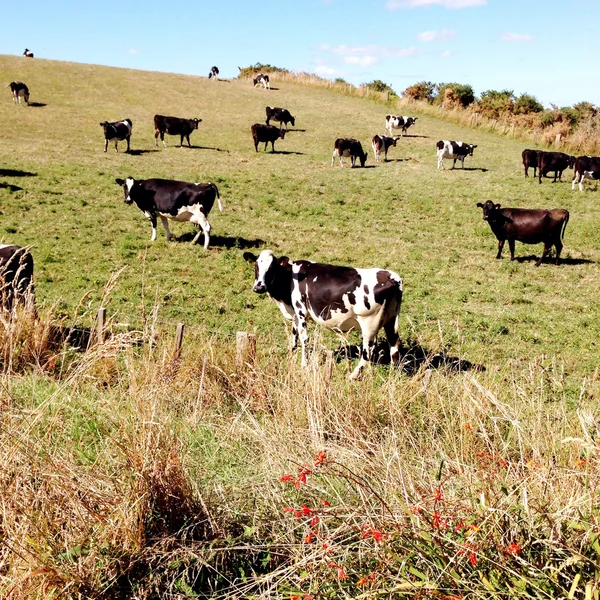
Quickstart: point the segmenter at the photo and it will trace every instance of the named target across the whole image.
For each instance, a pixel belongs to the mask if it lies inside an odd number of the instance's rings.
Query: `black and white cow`
[[[26,48],[23,54],[23,56],[31,58],[34,58],[34,53],[27,48]]]
[[[104,129],[105,143],[105,147],[104,152],[107,152],[107,149],[109,141],[114,141],[115,147],[115,151],[118,152],[118,141],[123,140],[127,140],[127,148],[126,152],[130,152],[130,139],[132,131],[132,121],[129,119],[125,119],[117,122],[108,122],[106,121],[99,124]]]
[[[255,78],[253,80],[254,87],[255,87],[260,84],[261,85],[266,89],[270,89],[270,85],[269,76],[265,74],[260,74]]]
[[[264,150],[266,151],[269,141],[272,145],[272,151],[274,154],[274,143],[278,138],[284,139],[287,130],[278,129],[277,127],[260,123],[256,123],[251,126],[251,131],[256,152],[258,152],[258,143],[265,143],[265,147]]]
[[[376,162],[380,162],[380,157],[381,151],[384,151],[384,161],[387,161],[387,156],[388,150],[390,146],[396,146],[399,138],[396,136],[392,137],[375,135],[372,139],[372,146]]]
[[[362,167],[364,167],[368,156],[363,150],[361,143],[358,140],[350,138],[339,138],[335,140],[331,166],[334,167],[335,158],[339,157],[341,167],[344,168],[343,157],[350,157],[352,167],[354,167],[358,157]]]
[[[390,115],[386,115],[386,130],[390,136],[393,136],[393,129],[401,129],[401,135],[404,135],[409,127],[415,123],[418,117],[401,116]]]
[[[23,98],[26,104],[29,105],[30,92],[26,84],[22,82],[17,81],[13,81],[5,87],[10,87],[12,95],[13,100],[15,104],[21,104],[21,98]]]
[[[263,250],[258,257],[246,251],[243,256],[248,262],[255,263],[255,280],[252,291],[260,294],[267,293],[275,302],[285,318],[292,322],[292,349],[296,348],[299,335],[302,348],[302,365],[307,366],[307,346],[308,338],[307,321],[309,317],[318,324],[330,329],[345,331],[360,328],[363,338],[363,346],[360,360],[350,377],[355,379],[371,358],[378,332],[383,326],[390,349],[390,358],[395,364],[399,359],[400,340],[398,334],[398,325],[403,289],[401,278],[394,272],[378,268],[362,269],[318,263],[305,260],[290,262],[287,257],[276,258],[271,250]]]
[[[462,141],[457,141],[441,140],[436,143],[438,164],[437,168],[444,170],[443,160],[447,158],[449,159],[453,159],[453,170],[455,167],[456,161],[460,159],[463,170],[464,168],[464,160],[466,156],[473,156],[473,152],[477,145],[463,143]]]
[[[278,107],[272,107],[266,106],[266,124],[269,125],[271,120],[275,121],[280,123],[280,130],[284,123],[287,131],[289,122],[293,126],[295,126],[295,117],[286,109]]]
[[[35,302],[33,286],[33,278],[34,262],[28,248],[15,245],[0,245],[0,306],[5,309],[10,310],[18,304],[33,308],[35,313]]]
[[[581,192],[583,190],[583,182],[585,179],[596,180],[600,180],[600,157],[585,156],[581,156],[576,158],[574,165],[574,176],[572,182],[572,190],[574,190],[577,183]]]
[[[217,79],[219,74],[219,69],[215,66],[213,66],[210,71],[208,77]]]
[[[215,198],[218,202],[219,210],[223,209],[217,186],[213,183],[190,183],[181,181],[160,179],[135,180],[130,176],[124,180],[119,178],[115,180],[124,190],[126,204],[135,203],[151,222],[152,228],[151,242],[156,240],[156,233],[157,216],[160,217],[166,233],[167,241],[171,239],[168,220],[185,222],[189,221],[198,227],[198,232],[192,241],[192,245],[197,242],[202,232],[204,233],[204,248],[207,249],[209,245],[211,227],[207,219],[209,213],[213,206]]]
[[[165,116],[159,115],[155,115],[154,119],[155,135],[155,145],[158,146],[158,140],[159,134],[164,147],[167,147],[164,138],[165,133],[171,135],[179,135],[181,139],[180,144],[182,148],[184,139],[187,139],[189,147],[191,147],[190,139],[189,137],[193,130],[197,130],[199,123],[203,120],[198,118],[192,119],[187,119],[176,117]]]

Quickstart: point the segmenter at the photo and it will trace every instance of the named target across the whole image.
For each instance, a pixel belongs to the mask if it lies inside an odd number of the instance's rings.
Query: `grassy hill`
[[[168,589],[184,598],[223,593],[228,597],[284,597],[310,590],[314,597],[337,597],[360,590],[359,579],[378,571],[386,594],[414,596],[420,588],[445,597],[499,593],[551,598],[581,588],[592,579],[597,509],[593,496],[598,477],[598,419],[600,207],[594,190],[571,192],[569,171],[561,184],[524,178],[520,156],[524,143],[423,115],[389,154],[389,163],[373,163],[370,138],[383,132],[388,105],[275,79],[272,90],[254,89],[251,83],[0,56],[0,80],[27,82],[33,107],[13,106],[8,88],[0,105],[0,242],[33,245],[38,300],[45,320],[88,325],[101,303],[115,320],[113,346],[76,358],[66,350],[18,376],[5,369],[6,426],[3,495],[15,503],[3,525],[13,550],[4,550],[4,590],[25,597],[83,593],[91,597],[151,597]],[[330,263],[391,268],[405,279],[400,339],[427,357],[447,355],[483,366],[486,371],[459,373],[434,361],[409,374],[376,366],[356,385],[343,380],[353,366],[342,360],[328,385],[317,362],[306,376],[286,350],[287,329],[273,303],[252,293],[253,270],[241,257],[246,248]],[[211,249],[190,245],[191,225],[172,224],[175,241],[167,244],[160,225],[156,242],[150,243],[150,225],[136,206],[126,206],[116,176],[216,182],[225,208],[211,212]],[[542,247],[517,245],[517,261],[495,260],[496,241],[475,204],[490,199],[507,206],[569,209],[562,265],[532,266]],[[346,564],[350,580],[342,579],[282,511],[286,503],[306,504],[326,495],[337,508],[327,513],[338,565]],[[288,107],[297,122],[273,154],[254,151],[249,126],[264,121],[266,105]],[[178,138],[166,137],[168,148],[154,146],[153,117],[155,113],[203,119],[188,148],[177,148]],[[444,502],[431,499],[444,484],[444,500],[488,536],[440,541],[435,520]],[[169,340],[132,349],[128,330],[141,329],[146,342],[179,320],[189,327],[182,369],[169,363]],[[322,466],[318,485],[287,492],[278,477],[306,462],[323,447],[335,460]],[[465,170],[436,170],[435,143],[440,139],[458,139],[479,145]],[[252,374],[235,374],[231,336],[238,330],[258,332],[259,362]],[[358,137],[370,154],[365,170],[330,167],[336,137]],[[101,121],[133,119],[132,154],[105,152]],[[365,526],[387,526],[388,546],[360,547]],[[492,556],[490,548],[517,542],[532,551],[526,557]],[[555,526],[576,520],[579,528],[563,532],[561,551],[546,552]],[[429,537],[406,540],[401,527],[426,526]],[[555,580],[545,575],[544,564],[558,565],[577,557]],[[328,332],[313,337],[330,349],[340,346],[340,337]],[[414,502],[432,518],[423,517],[397,517]],[[561,446],[564,438],[582,439],[582,446]],[[277,572],[277,584],[258,576]],[[507,520],[485,513],[491,505]],[[476,552],[472,567],[462,559]]]

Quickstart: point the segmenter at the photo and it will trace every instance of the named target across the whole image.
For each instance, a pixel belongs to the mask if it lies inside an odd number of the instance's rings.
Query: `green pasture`
[[[252,293],[253,268],[242,259],[243,250],[270,248],[279,255],[354,266],[391,268],[404,278],[405,295],[401,321],[401,339],[434,352],[440,350],[493,369],[543,356],[558,360],[574,388],[598,367],[599,310],[600,202],[593,184],[583,193],[571,191],[569,170],[561,184],[524,178],[520,154],[528,143],[462,127],[423,115],[389,153],[390,162],[375,164],[370,145],[371,136],[384,133],[385,115],[400,109],[318,88],[273,80],[273,90],[254,89],[249,81],[223,80],[0,56],[1,81],[23,80],[30,87],[32,107],[15,106],[5,88],[0,105],[0,242],[33,246],[38,302],[73,320],[77,311],[97,308],[110,275],[125,267],[106,303],[109,313],[134,328],[158,303],[160,320],[202,326],[213,332],[255,331],[285,345],[286,327],[273,303]],[[150,243],[151,226],[137,207],[125,205],[115,177],[159,177],[217,183],[225,210],[213,209],[211,249],[190,245],[192,225],[171,224],[176,240],[167,244],[160,222],[157,242]],[[506,206],[569,209],[571,217],[566,231],[562,265],[533,266],[543,247],[517,244],[517,261],[495,260],[496,240],[475,205],[489,198]],[[287,107],[296,118],[296,126],[277,144],[275,153],[254,150],[249,126],[264,121],[266,105]],[[166,136],[168,148],[154,146],[153,117],[155,113],[203,119],[191,137],[193,148],[178,148],[179,138]],[[435,143],[440,139],[458,139],[479,145],[463,170],[436,170]],[[358,137],[369,152],[366,169],[330,167],[335,137]],[[105,148],[100,121],[133,120],[132,155]],[[325,340],[332,348],[338,343],[333,335]]]

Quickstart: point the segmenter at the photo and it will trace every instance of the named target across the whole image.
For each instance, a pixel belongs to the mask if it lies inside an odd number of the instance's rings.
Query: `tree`
[[[467,84],[451,83],[441,83],[437,85],[437,92],[434,101],[445,106],[458,106],[465,107],[473,103],[475,98],[472,86]]]
[[[520,114],[539,113],[543,111],[544,109],[543,105],[533,96],[528,94],[522,93],[516,100],[514,104],[514,114]]]
[[[408,99],[426,101],[432,103],[436,86],[433,82],[423,81],[412,85],[405,89],[401,94]]]
[[[486,116],[492,118],[496,118],[505,113],[512,113],[514,106],[515,96],[513,90],[504,90],[500,91],[494,90],[488,90],[483,92],[482,93],[479,102],[480,111]]]
[[[380,80],[373,80],[372,82],[361,84],[365,87],[374,91],[381,92],[387,92],[391,95],[397,96],[396,92],[392,88],[392,87]]]

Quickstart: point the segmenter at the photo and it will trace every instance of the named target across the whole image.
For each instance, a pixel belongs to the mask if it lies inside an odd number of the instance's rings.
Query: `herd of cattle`
[[[402,280],[395,272],[383,269],[359,269],[301,260],[291,262],[286,256],[276,257],[271,250],[263,250],[258,256],[245,252],[244,259],[255,265],[254,292],[267,295],[274,300],[285,318],[292,322],[292,348],[296,348],[299,337],[302,348],[302,364],[306,364],[308,317],[322,326],[341,331],[361,329],[363,345],[360,359],[350,378],[356,378],[371,359],[379,330],[383,328],[388,342],[391,362],[399,360],[398,322],[403,290]],[[161,219],[167,239],[171,239],[168,221],[189,221],[198,228],[193,244],[204,234],[204,248],[208,249],[211,228],[207,218],[215,202],[222,212],[223,206],[215,183],[198,183],[161,179],[136,180],[128,177],[114,181],[123,188],[125,204],[135,203],[150,221],[152,228],[151,242],[157,238],[157,216]],[[558,264],[563,245],[562,241],[569,218],[568,210],[504,208],[489,200],[478,204],[498,241],[497,259],[501,257],[504,244],[507,239],[513,261],[516,241],[531,244],[544,243],[544,249],[535,266],[539,266],[554,245]],[[577,182],[581,191],[584,179],[600,179],[600,158],[585,156],[577,158],[563,153],[525,149],[522,154],[526,178],[530,167],[540,180],[553,171],[555,182],[566,168],[574,168],[572,190]],[[33,294],[33,260],[28,248],[4,244],[0,249],[0,268],[3,279],[2,305],[10,309],[17,300]],[[256,152],[259,143],[270,144],[273,153],[275,140],[284,139],[289,123],[294,128],[296,120],[286,108],[266,106],[266,123],[255,123],[250,127]],[[386,162],[388,152],[416,121],[417,117],[385,115],[385,135],[375,135],[371,141],[376,163],[380,161],[382,151]],[[155,146],[159,137],[165,146],[164,134],[180,136],[180,146],[186,140],[191,148],[190,135],[203,119],[154,115]],[[477,145],[451,140],[439,140],[436,145],[438,169],[443,169],[443,159],[460,160],[463,170],[465,158],[472,155]],[[368,157],[359,141],[353,138],[339,138],[335,140],[331,166],[338,157],[343,168],[343,157],[350,158],[353,168],[358,160],[363,168]],[[133,125],[130,118],[115,122],[102,121],[106,153],[109,142],[113,142],[118,153],[118,141],[126,141],[129,153]],[[14,102],[19,105],[22,97],[29,104],[29,90],[23,82],[12,82],[10,86]],[[268,75],[260,74],[252,82],[270,89]],[[220,70],[213,66],[208,77],[217,79]],[[394,130],[401,130],[401,136],[393,136]]]

